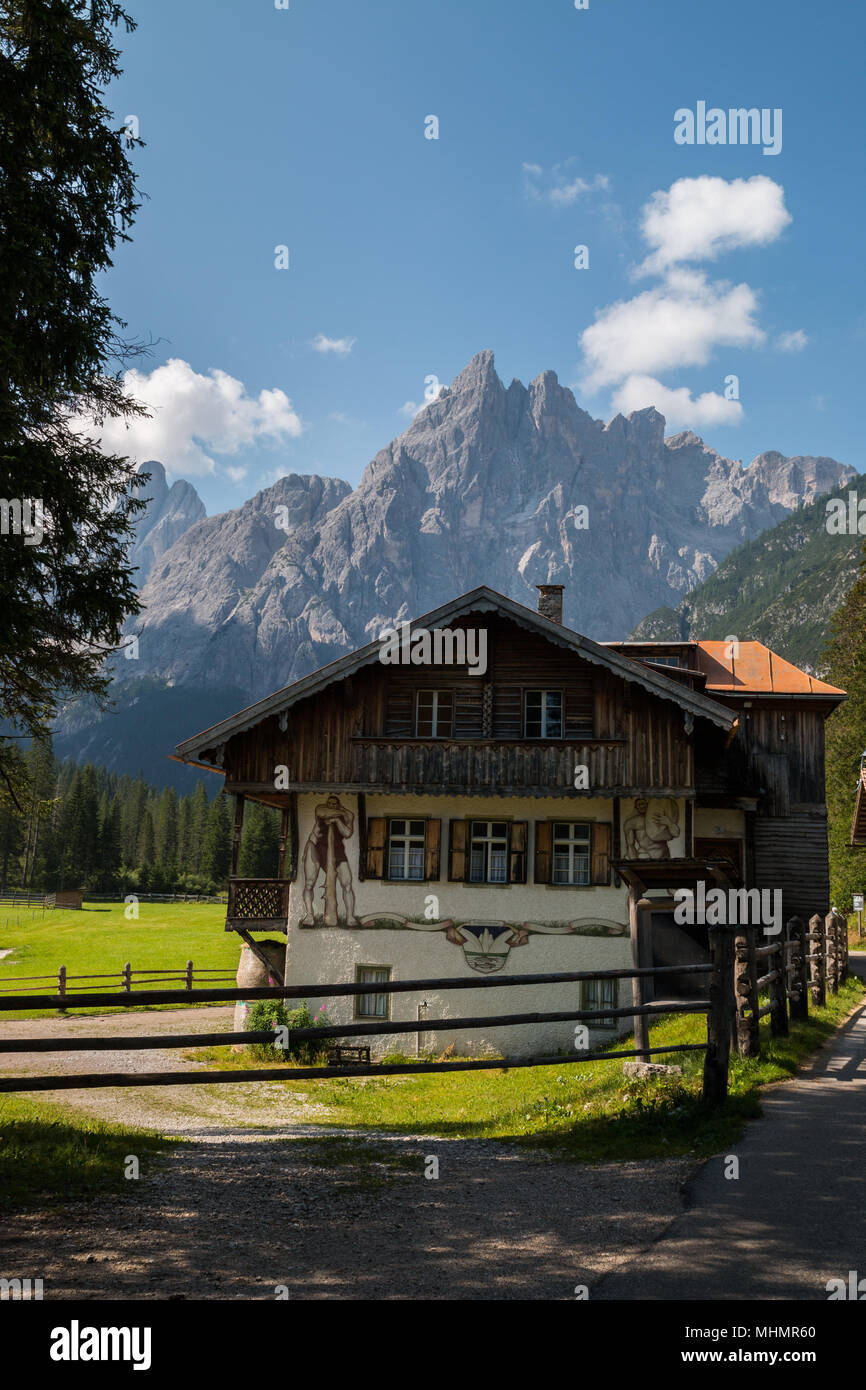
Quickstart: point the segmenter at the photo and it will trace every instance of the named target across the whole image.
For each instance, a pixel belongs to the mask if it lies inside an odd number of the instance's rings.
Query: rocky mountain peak
[[[476,354],[441,396],[421,410],[404,433],[376,454],[355,489],[336,479],[290,474],[234,511],[197,521],[154,563],[147,586],[137,673],[211,687],[246,680],[251,698],[262,695],[369,640],[387,624],[417,615],[483,582],[535,609],[537,583],[563,583],[565,624],[598,639],[622,639],[651,608],[677,605],[733,548],[784,518],[795,506],[849,477],[852,470],[833,460],[763,454],[748,468],[722,456],[689,430],[664,440],[665,418],[652,407],[604,423],[585,412],[552,370],[504,388],[489,349]],[[284,528],[273,525],[278,506]]]

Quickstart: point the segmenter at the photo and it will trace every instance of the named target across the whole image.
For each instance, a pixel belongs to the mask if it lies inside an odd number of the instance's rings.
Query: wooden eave
[[[510,619],[525,630],[542,635],[550,641],[658,697],[675,703],[686,713],[707,719],[725,729],[731,728],[734,717],[727,708],[706,696],[685,688],[676,681],[555,622],[485,586],[481,586],[412,621],[409,625],[410,632],[438,627],[470,614],[490,612]],[[236,734],[246,731],[271,715],[283,713],[294,705],[379,660],[381,642],[377,639],[258,701],[227,719],[178,744],[176,750],[179,760],[189,762],[204,757]]]

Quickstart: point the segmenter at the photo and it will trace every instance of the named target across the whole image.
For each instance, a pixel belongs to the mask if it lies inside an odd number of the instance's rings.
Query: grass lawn
[[[119,973],[127,961],[134,970],[184,970],[188,959],[197,967],[217,968],[233,976],[239,961],[240,943],[235,934],[224,932],[225,906],[218,904],[139,904],[139,920],[125,920],[123,903],[85,905],[82,911],[0,908],[0,951],[12,950],[0,960],[0,988],[8,993],[19,976],[50,976],[54,979],[23,981],[15,993],[55,993],[57,967],[66,965],[70,992],[86,985],[109,989],[119,985]],[[117,971],[118,980],[73,980],[73,976],[104,974]],[[1,1014],[2,1018],[46,1017],[43,1013],[19,1011]],[[171,981],[166,987],[182,989],[182,981]],[[133,988],[160,988],[156,984],[137,986],[133,975]],[[75,1010],[76,1017],[96,1010]]]
[[[768,1018],[761,1022],[762,1057],[751,1061],[732,1056],[729,1099],[722,1111],[708,1112],[700,1101],[702,1055],[696,1052],[655,1059],[684,1066],[683,1075],[641,1080],[624,1077],[620,1060],[511,1070],[371,1078],[330,1078],[281,1083],[298,1089],[330,1111],[316,1122],[347,1128],[464,1138],[489,1138],[542,1146],[570,1160],[619,1160],[689,1154],[704,1157],[737,1140],[746,1120],[760,1113],[760,1086],[792,1077],[799,1063],[823,1042],[866,992],[860,981],[851,977],[842,990],[804,1023],[792,1024],[788,1039],[771,1039]],[[651,1046],[706,1041],[706,1025],[703,1016],[669,1015],[651,1028]],[[267,1065],[222,1047],[189,1053],[221,1070]],[[632,1039],[611,1043],[611,1050],[626,1050],[634,1045]]]
[[[0,1211],[85,1197],[121,1190],[127,1180],[124,1170],[130,1154],[138,1159],[140,1176],[144,1177],[159,1153],[177,1141],[143,1131],[134,1131],[88,1119],[76,1113],[63,1114],[57,1107],[5,1095],[0,1098]]]

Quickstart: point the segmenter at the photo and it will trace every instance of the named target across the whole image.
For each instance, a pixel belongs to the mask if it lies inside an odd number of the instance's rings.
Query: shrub
[[[314,1039],[293,1041],[292,1030],[322,1027],[331,1023],[323,1004],[315,1015],[311,1014],[306,1000],[300,1007],[289,1010],[281,1000],[257,1000],[248,1012],[245,1031],[254,1032],[269,1030],[274,1031],[279,1027],[286,1027],[289,1031],[288,1049],[284,1050],[271,1043],[258,1043],[250,1045],[251,1054],[258,1060],[266,1061],[285,1060],[287,1056],[305,1064],[314,1064],[323,1060],[331,1039],[318,1041]]]

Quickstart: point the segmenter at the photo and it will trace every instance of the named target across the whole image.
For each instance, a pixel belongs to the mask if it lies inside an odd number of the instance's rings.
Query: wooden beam
[[[285,982],[283,974],[279,967],[273,964],[247,930],[240,928],[234,928],[266,969],[269,976],[275,979],[278,986],[283,986]]]
[[[245,802],[243,794],[235,793],[235,809],[232,844],[230,877],[237,877],[242,836]]]
[[[360,791],[357,796],[357,807],[358,841],[359,847],[357,881],[365,881],[365,876],[367,849],[367,830],[366,795]]]
[[[69,1076],[20,1077],[0,1079],[0,1093],[105,1087],[126,1087],[201,1084],[224,1084],[239,1082],[321,1079],[369,1075],[416,1074],[488,1070],[506,1071],[528,1067],[569,1065],[632,1058],[639,1055],[635,1050],[608,1053],[569,1053],[517,1059],[480,1059],[467,1061],[400,1064],[372,1063],[340,1067],[276,1068],[213,1072],[194,1072],[73,1074]],[[650,1054],[705,1051],[705,1044],[681,1044],[649,1049]]]

